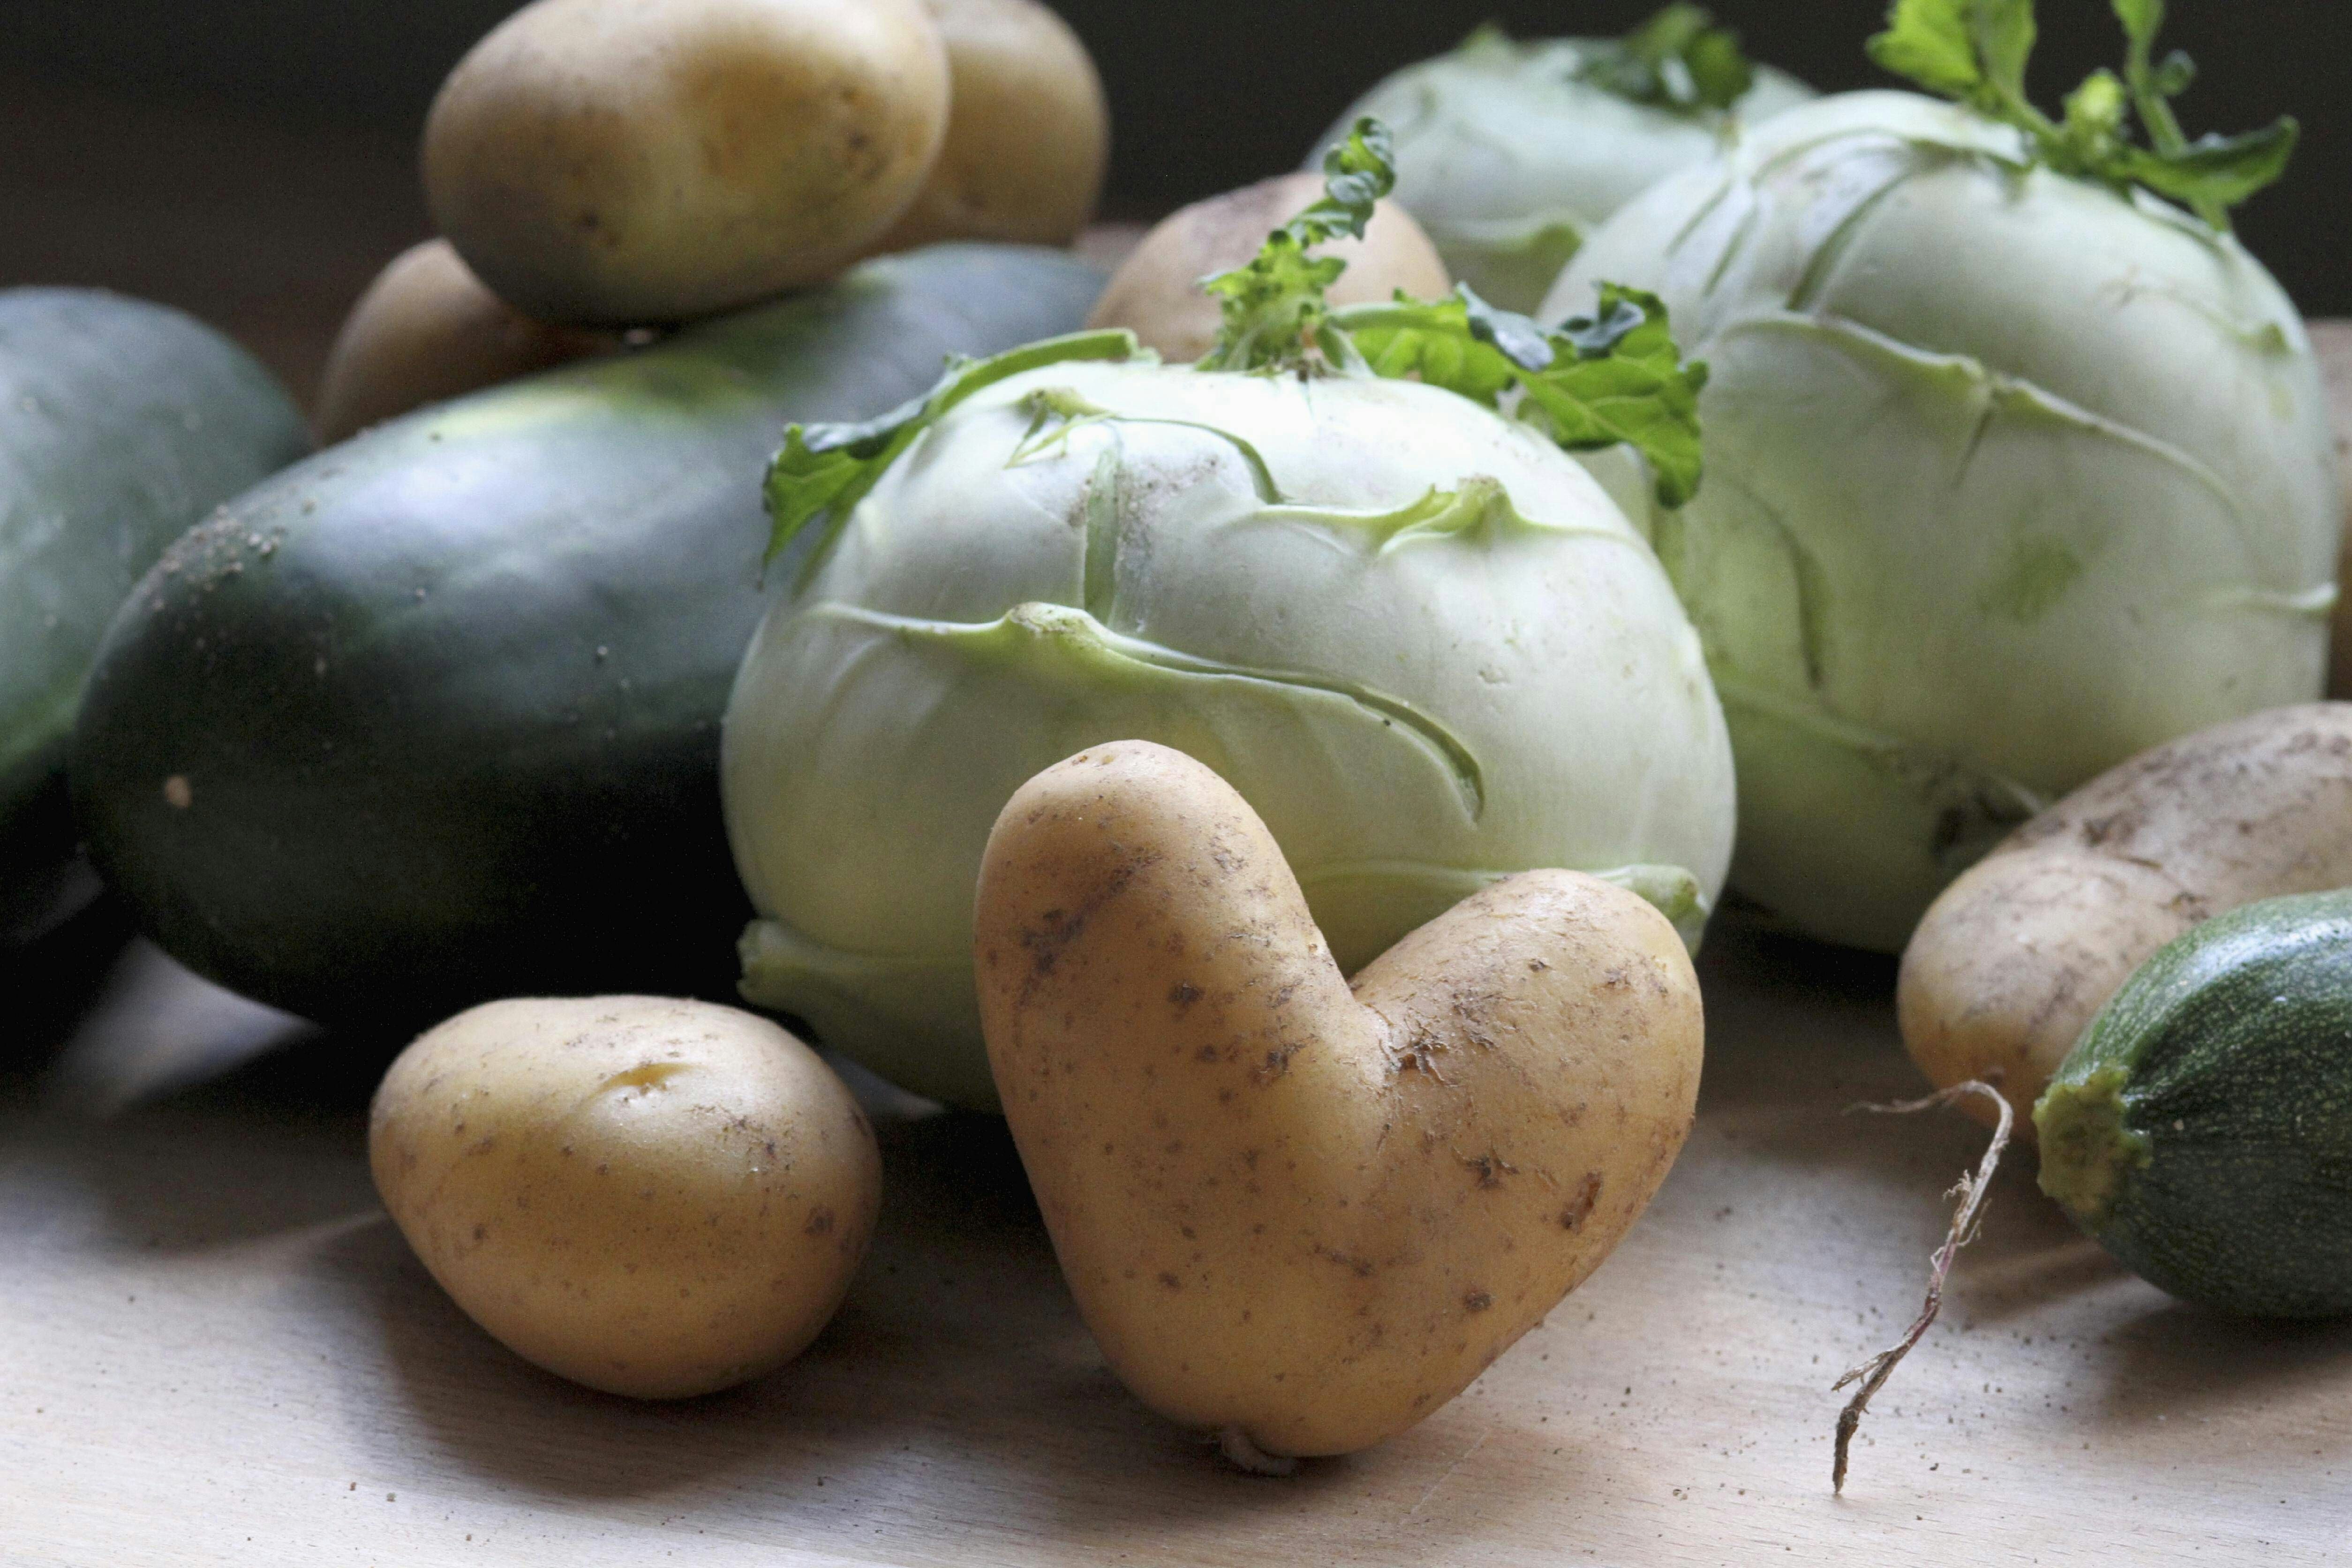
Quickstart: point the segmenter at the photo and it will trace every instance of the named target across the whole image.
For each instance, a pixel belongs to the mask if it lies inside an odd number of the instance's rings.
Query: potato
[[[945,42],[951,79],[951,104],[944,144],[928,179],[913,204],[875,249],[893,252],[946,240],[968,238],[1065,246],[1074,240],[1094,215],[1108,163],[1110,125],[1102,83],[1084,45],[1056,14],[1034,0],[926,0]]]
[[[314,423],[321,444],[331,444],[402,414],[580,358],[617,351],[622,342],[616,334],[540,323],[522,315],[481,285],[446,239],[414,246],[386,267],[356,304],[331,351]]]
[[[2271,710],[2147,751],[2103,774],[2022,826],[1949,887],[1927,911],[1903,955],[1896,993],[1900,1027],[1912,1057],[1938,1088],[1974,1079],[1993,1082],[2020,1111],[2017,1131],[2032,1136],[2029,1112],[2082,1031],[2128,976],[2158,949],[2204,920],[2261,899],[2352,886],[2352,704],[2327,703]],[[1990,1123],[1993,1109],[1970,1099],[1958,1102]]]
[[[624,996],[574,1000],[511,1000],[480,1005],[425,1033],[396,1060],[373,1099],[368,1147],[376,1185],[391,1215],[432,1275],[479,1325],[530,1362],[596,1389],[642,1398],[683,1397],[725,1388],[780,1365],[806,1347],[835,1311],[870,1240],[879,1199],[879,1159],[870,1124],[842,1083],[809,1048],[772,1023],[736,1010],[697,1002]]]
[[[1451,1399],[1603,1260],[1655,1193],[1690,1129],[1702,1059],[1700,994],[1682,942],[1665,918],[1635,896],[1580,872],[1532,871],[1499,882],[1407,937],[1349,984],[1339,973],[1275,840],[1247,805],[1208,768],[1169,748],[1130,741],[1093,748],[1041,773],[1013,796],[993,828],[978,889],[975,952],[989,1058],[1014,1136],[1073,1294],[1111,1366],[1148,1405],[1180,1423],[1221,1434],[1228,1455],[1245,1464],[1359,1450],[1408,1427]]]
[[[869,247],[906,211],[930,172],[947,126],[950,88],[945,46],[919,0],[538,0],[490,32],[454,70],[433,106],[424,135],[424,182],[434,219],[485,283],[527,315],[551,321],[617,325],[667,322],[712,314],[829,278]]]
[[[1269,234],[1323,196],[1325,181],[1318,174],[1298,173],[1268,180],[1182,208],[1155,227],[1114,275],[1087,324],[1092,328],[1126,327],[1171,363],[1192,363],[1213,347],[1221,320],[1219,306],[1198,287],[1203,278],[1244,265],[1257,254]],[[1391,200],[1381,201],[1362,239],[1346,238],[1318,248],[1318,254],[1340,257],[1349,269],[1328,294],[1334,305],[1386,301],[1401,288],[1416,298],[1437,298],[1449,292],[1453,284],[1433,243],[1411,216]]]

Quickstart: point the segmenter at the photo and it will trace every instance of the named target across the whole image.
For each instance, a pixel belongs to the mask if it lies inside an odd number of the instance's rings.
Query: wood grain
[[[1940,1194],[1979,1152],[1972,1123],[1849,1117],[1843,1107],[1919,1088],[1892,1030],[1888,965],[1727,932],[1704,961],[1712,1030],[1699,1130],[1654,1207],[1614,1258],[1453,1405],[1383,1448],[1276,1482],[1244,1478],[1133,1403],[1108,1375],[1070,1306],[1001,1123],[897,1109],[883,1119],[887,1198],[876,1251],[841,1316],[803,1361],[744,1390],[675,1406],[640,1405],[573,1388],[521,1363],[467,1323],[405,1251],[367,1184],[362,1106],[384,1047],[310,1037],[205,1086],[173,1087],[288,1029],[142,959],[65,1053],[6,1076],[0,1124],[0,1556],[12,1563],[394,1563],[1059,1564],[1454,1563],[2329,1563],[2352,1557],[2352,1328],[2235,1324],[2168,1301],[2072,1232],[2018,1165],[1998,1185],[1982,1240],[1963,1254],[1948,1313],[1873,1410],[1843,1500],[1829,1494],[1832,1380],[1908,1320],[1944,1220]]]

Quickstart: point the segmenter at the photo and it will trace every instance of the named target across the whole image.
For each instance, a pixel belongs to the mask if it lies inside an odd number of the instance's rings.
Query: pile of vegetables
[[[1606,1258],[1657,1191],[1692,1125],[1705,1026],[1692,956],[1724,896],[1816,938],[1904,952],[1896,1010],[1934,1095],[1997,1124],[1910,1333],[1853,1373],[1835,1474],[1868,1401],[1924,1333],[2012,1131],[2074,1222],[2162,1289],[2236,1313],[2352,1312],[2352,705],[2319,704],[2344,503],[2310,339],[2227,215],[2285,169],[2294,125],[2190,142],[2172,110],[2191,70],[2154,52],[2161,0],[2114,0],[2127,53],[2047,115],[2026,97],[2031,0],[1896,0],[1872,57],[1932,92],[1811,97],[1686,4],[1619,41],[1475,39],[1380,85],[1298,174],[1182,210],[1109,280],[1066,251],[1101,188],[1108,116],[1083,47],[1032,0],[538,0],[492,33],[453,74],[426,127],[424,174],[442,237],[399,258],[352,312],[330,368],[316,457],[286,398],[239,352],[167,311],[68,290],[1,296],[0,569],[0,942],[23,941],[71,904],[74,840],[149,934],[200,973],[314,1019],[418,1037],[382,1083],[368,1144],[386,1207],[450,1296],[517,1353],[593,1387],[650,1399],[725,1388],[798,1354],[839,1306],[873,1234],[883,1172],[866,1116],[796,1028],[914,1091],[1006,1115],[1074,1296],[1110,1364],[1145,1403],[1262,1472],[1381,1442],[1443,1405]]]
[[[452,237],[397,260],[355,310],[328,371],[325,422],[338,429],[557,359],[576,363],[396,417],[252,487],[181,540],[121,608],[89,677],[75,741],[75,805],[92,858],[151,936],[191,969],[252,997],[314,1019],[380,1032],[414,1029],[488,997],[612,989],[731,996],[730,940],[748,916],[716,807],[719,724],[741,651],[773,595],[761,570],[758,469],[788,420],[877,416],[929,384],[948,354],[987,354],[1080,324],[1102,281],[1093,266],[1044,246],[968,240],[874,259],[785,298],[674,328],[681,318],[840,270],[851,254],[877,247],[958,148],[1004,138],[1005,89],[990,85],[1008,28],[1067,40],[1042,6],[941,3],[940,26],[912,0],[862,10],[788,4],[641,6],[600,0],[546,0],[513,16],[459,65],[427,130],[426,181]],[[917,100],[925,126],[854,229],[841,206],[738,188],[732,164],[645,184],[685,137],[731,122],[738,90],[763,103],[822,61],[876,72],[857,125],[794,121],[805,161],[826,163],[825,135],[880,138],[900,121],[882,89]],[[1033,208],[1022,160],[994,160],[975,228],[1066,239],[1093,205],[1104,134],[1090,114],[1100,90],[1085,56],[1024,48],[1013,83],[1024,94],[1057,68],[1066,82],[1025,121],[1058,169],[1075,142],[1093,146],[1080,185]],[[543,226],[476,230],[451,193],[477,176],[530,190]],[[740,283],[748,259],[813,244],[826,257]],[[592,305],[622,268],[636,292]],[[614,321],[657,324],[626,351]],[[745,221],[714,232],[711,214],[739,206]],[[509,123],[542,127],[519,149]]]
[[[1608,494],[1559,448],[1638,441],[1654,459],[1663,501],[1679,501],[1696,483],[1695,375],[1680,364],[1654,300],[1612,295],[1601,316],[1549,335],[1465,297],[1340,308],[1324,295],[1341,263],[1310,248],[1368,224],[1389,175],[1380,129],[1370,121],[1331,155],[1330,195],[1278,232],[1253,264],[1215,280],[1226,323],[1215,353],[1194,366],[1167,366],[1122,331],[1086,333],[955,368],[929,395],[875,423],[793,430],[770,479],[775,574],[795,584],[752,641],[728,713],[723,781],[730,832],[761,920],[744,939],[747,997],[807,1019],[824,1038],[905,1086],[962,1104],[993,1105],[970,973],[971,888],[997,811],[1024,779],[1088,743],[1138,738],[1176,746],[1218,768],[1273,827],[1341,965],[1350,972],[1490,880],[1538,866],[1593,870],[1652,896],[1697,936],[1730,856],[1731,758],[1696,643],[1651,552]]]

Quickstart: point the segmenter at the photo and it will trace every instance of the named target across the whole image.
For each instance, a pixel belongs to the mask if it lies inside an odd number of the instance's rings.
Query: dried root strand
[[[1833,1465],[1833,1491],[1841,1493],[1848,1472],[1851,1442],[1870,1403],[1908,1352],[1922,1340],[1938,1315],[1948,1278],[1958,1250],[1976,1237],[1991,1182],[2013,1131],[2013,1110],[2006,1098],[1989,1083],[1969,1079],[1922,1099],[1895,1104],[1859,1106],[1853,1109],[1889,1114],[1909,1114],[1949,1105],[1963,1096],[1980,1093],[1998,1106],[1999,1124],[1975,1173],[1964,1175],[1948,1195],[1960,1200],[1944,1243],[1933,1256],[1931,1276],[1922,1311],[1898,1342],[1846,1373],[1833,1385],[1833,1391],[1859,1382],[1861,1385],[1839,1415]]]

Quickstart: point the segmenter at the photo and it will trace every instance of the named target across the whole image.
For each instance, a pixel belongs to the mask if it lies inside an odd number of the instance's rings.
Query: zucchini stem
[[[1965,1173],[1948,1195],[1960,1200],[1943,1244],[1933,1256],[1930,1279],[1922,1311],[1898,1342],[1843,1373],[1833,1386],[1833,1392],[1858,1382],[1861,1385],[1838,1417],[1833,1464],[1833,1493],[1841,1494],[1848,1472],[1851,1444],[1869,1403],[1909,1351],[1922,1340],[1939,1314],[1945,1287],[1958,1250],[1975,1237],[1993,1177],[2011,1138],[2015,1115],[2007,1099],[1989,1083],[1969,1079],[1919,1100],[1894,1104],[1857,1106],[1852,1109],[1888,1114],[1909,1114],[1946,1106],[1969,1094],[1982,1094],[1998,1106],[1999,1122],[1989,1146],[1974,1173]]]

